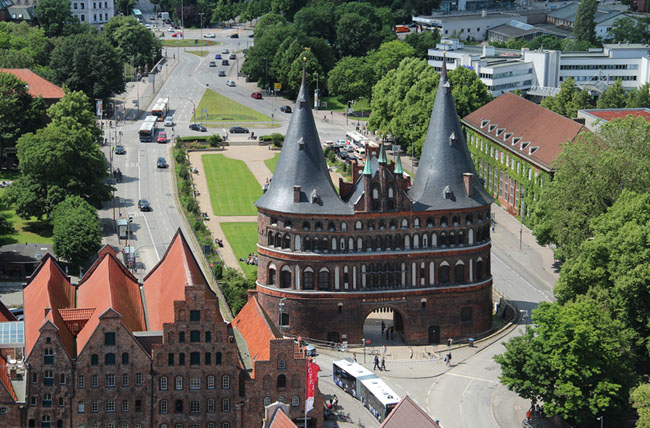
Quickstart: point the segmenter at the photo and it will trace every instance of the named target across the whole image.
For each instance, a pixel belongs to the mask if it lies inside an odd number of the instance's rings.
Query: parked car
[[[157,141],[159,143],[167,143],[167,137],[165,132],[164,131],[160,131],[158,134]]]
[[[216,67],[216,62],[214,61],[210,61],[209,63],[209,67]]]
[[[125,147],[121,145],[117,145],[115,149],[115,154],[121,155],[126,154],[126,152]]]
[[[175,28],[171,27],[169,27],[167,31],[169,32],[173,32],[172,33],[176,31]]]
[[[182,32],[175,32],[177,33],[173,33],[172,36],[172,37],[176,38],[174,37],[183,37],[183,36]]]
[[[290,106],[286,105],[280,108],[280,111],[286,113],[292,113],[292,110]]]
[[[216,54],[215,57],[215,59],[221,59],[221,57],[222,59],[221,54]]]
[[[207,132],[207,128],[202,125],[195,123],[189,125],[190,130],[198,131],[203,132]]]
[[[224,54],[228,54],[230,53],[229,49],[225,48],[227,49],[223,49],[221,53]]]
[[[255,99],[263,99],[263,96],[261,92],[253,92],[252,94],[251,92],[251,97]]]
[[[228,66],[229,64],[229,60],[227,59],[223,59],[222,61],[222,65],[224,66]]]
[[[229,132],[232,133],[249,133],[249,130],[246,128],[238,126],[232,126],[234,127],[230,127]]]
[[[173,116],[171,115],[169,115],[165,117],[164,122],[164,126],[173,126],[174,124],[173,120]]]
[[[234,54],[230,54],[229,59],[232,60],[236,60],[237,58],[236,54],[232,53]]]
[[[163,157],[159,157],[157,160],[157,168],[167,168],[168,166],[168,165],[165,158]]]
[[[208,33],[203,36],[206,38],[216,38],[216,34],[212,33]]]
[[[220,77],[225,77],[226,75],[226,74],[225,70],[219,70],[218,75]]]
[[[141,211],[151,211],[151,207],[149,201],[146,199],[140,199],[138,202],[138,209]]]
[[[235,87],[236,85],[234,81],[232,80],[227,80],[226,83],[227,86],[231,87]]]
[[[234,33],[229,36],[231,38],[239,38],[239,37],[238,33]]]
[[[252,33],[247,36],[250,38],[254,38],[254,33]]]

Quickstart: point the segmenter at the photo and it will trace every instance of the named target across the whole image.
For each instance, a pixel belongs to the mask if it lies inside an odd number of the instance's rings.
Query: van
[[[363,147],[357,147],[354,152],[357,157],[365,157],[365,148]]]

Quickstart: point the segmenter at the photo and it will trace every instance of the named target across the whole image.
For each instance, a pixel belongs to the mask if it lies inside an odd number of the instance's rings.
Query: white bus
[[[141,126],[139,132],[139,138],[141,142],[152,142],[155,135],[156,129],[156,123],[158,119],[156,116],[147,116]]]
[[[158,121],[163,121],[167,114],[169,107],[169,98],[161,98],[156,101],[151,111],[151,115],[156,116]]]
[[[352,146],[352,150],[356,150],[358,148],[365,148],[365,144],[369,141],[366,137],[359,133],[355,131],[350,131],[346,133],[346,142],[348,147]]]

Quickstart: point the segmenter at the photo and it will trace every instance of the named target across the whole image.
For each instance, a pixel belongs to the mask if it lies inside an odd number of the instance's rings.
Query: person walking
[[[357,360],[356,352],[353,352],[353,359],[356,364]]]
[[[452,358],[452,356],[451,352],[449,352],[446,357],[447,361],[447,366],[450,366]]]
[[[409,348],[409,358],[412,359],[413,357],[413,350],[410,346]]]
[[[374,359],[374,365],[373,370],[376,370],[379,366],[379,358],[377,354],[375,354]]]
[[[381,334],[383,334],[385,329],[385,324],[383,320],[381,323]]]
[[[386,369],[385,363],[385,359],[386,358],[382,357],[381,362],[380,370],[385,371]]]

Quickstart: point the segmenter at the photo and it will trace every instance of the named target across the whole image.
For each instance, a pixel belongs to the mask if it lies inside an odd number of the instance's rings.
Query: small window
[[[115,387],[115,374],[111,374],[106,374],[105,377],[105,386],[108,387]]]
[[[190,321],[193,322],[199,322],[201,319],[201,314],[200,310],[190,310]]]
[[[214,389],[215,387],[215,376],[211,375],[207,377],[207,389]]]
[[[213,355],[209,352],[206,352],[204,355],[204,364],[207,365],[211,365],[211,355]]]
[[[192,377],[190,380],[190,390],[200,390],[201,388],[201,378],[199,377]]]
[[[129,354],[127,353],[122,353],[122,364],[129,364]]]
[[[278,369],[282,370],[286,369],[286,363],[284,359],[280,359],[279,361],[278,359]]]
[[[300,399],[298,395],[294,395],[291,400],[291,406],[294,407],[298,407],[300,404]]]
[[[180,352],[179,357],[178,365],[185,365],[185,354]]]
[[[114,346],[115,344],[115,333],[113,332],[106,332],[105,334],[104,332],[105,338],[105,346]]]
[[[211,332],[209,331],[205,331],[205,342],[207,343],[211,343]]]
[[[226,390],[230,388],[230,380],[229,375],[224,375],[222,378],[222,389]]]
[[[114,365],[115,363],[115,354],[113,353],[107,353],[105,356],[105,365]]]
[[[168,405],[167,400],[160,400],[159,407],[159,412],[162,414],[167,414],[168,412]],[[162,425],[161,426],[162,428]]]
[[[159,379],[159,387],[161,391],[166,391],[168,388],[168,381],[167,377],[164,376]]]
[[[196,330],[192,330],[190,333],[190,342],[192,343],[196,343],[200,342],[200,338],[201,334],[200,331]]]
[[[190,364],[193,365],[200,365],[200,357],[201,353],[199,352],[191,352],[190,355]]]
[[[168,366],[173,366],[174,364],[174,353],[169,353],[168,356]]]
[[[92,354],[91,357],[91,365],[95,366],[98,365],[98,355],[96,354]]]
[[[183,390],[183,379],[181,376],[177,376],[175,379],[175,389],[178,390]]]
[[[66,378],[66,374],[65,373],[61,373],[59,376],[59,383],[63,385],[65,385],[67,380]]]
[[[185,341],[185,332],[179,332],[179,343],[184,343]]]
[[[222,412],[226,413],[230,412],[230,403],[229,399],[223,399],[222,402]]]

